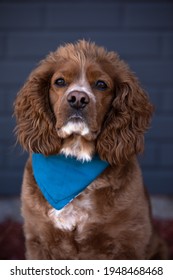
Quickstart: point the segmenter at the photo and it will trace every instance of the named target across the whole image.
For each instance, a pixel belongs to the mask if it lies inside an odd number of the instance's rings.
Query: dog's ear
[[[142,152],[144,147],[144,131],[148,128],[151,116],[153,111],[153,107],[150,103],[146,94],[140,85],[137,79],[131,72],[127,66],[123,68],[122,73],[120,73],[119,79],[116,80],[115,85],[115,97],[112,103],[111,108],[108,114],[105,119],[102,130],[98,138],[97,145],[97,150],[101,158],[108,161],[111,164],[123,164],[131,158],[135,154]]]
[[[60,145],[60,140],[57,135],[55,127],[55,118],[50,106],[48,94],[49,93],[50,81],[51,77],[53,74],[53,64],[48,62],[49,61],[44,60],[30,75],[23,87],[18,94],[16,100],[14,104],[14,112],[16,117],[17,123],[16,130],[17,138],[20,143],[24,149],[30,152],[41,153],[45,155],[53,154],[59,151]]]

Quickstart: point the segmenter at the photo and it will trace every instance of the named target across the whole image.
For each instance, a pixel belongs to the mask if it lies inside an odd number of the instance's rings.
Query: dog
[[[22,212],[24,219],[24,230],[26,242],[26,259],[70,259],[75,260],[88,259],[162,259],[166,258],[164,243],[156,233],[152,223],[150,203],[143,181],[136,154],[142,153],[144,146],[144,132],[148,129],[153,111],[153,107],[138,80],[129,67],[115,52],[109,52],[94,43],[82,40],[72,44],[65,44],[47,56],[30,75],[23,87],[18,94],[15,103],[15,114],[17,122],[16,130],[17,138],[23,148],[30,153],[25,168],[22,187]]]

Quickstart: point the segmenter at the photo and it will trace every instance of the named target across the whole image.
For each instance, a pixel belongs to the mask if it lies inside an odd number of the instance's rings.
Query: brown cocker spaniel
[[[18,140],[21,144],[30,154],[24,173],[22,192],[22,211],[24,218],[24,227],[26,242],[26,258],[31,259],[145,259],[166,258],[165,249],[162,241],[155,232],[152,224],[149,200],[144,187],[142,178],[136,155],[143,151],[144,141],[144,132],[148,128],[153,108],[138,81],[125,62],[120,59],[117,53],[109,52],[93,43],[82,40],[74,44],[66,44],[47,56],[31,74],[18,95],[15,104],[15,113],[17,121],[16,131]],[[100,170],[95,174],[95,170]],[[84,178],[84,183],[80,184]]]

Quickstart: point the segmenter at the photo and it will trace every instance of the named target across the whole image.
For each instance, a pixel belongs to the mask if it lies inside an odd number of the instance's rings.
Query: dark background
[[[62,1],[44,0],[6,1],[0,0],[0,7],[0,195],[16,195],[20,193],[23,168],[28,154],[22,152],[19,146],[14,147],[15,137],[13,131],[15,124],[15,120],[12,116],[14,99],[19,89],[23,84],[31,70],[36,66],[39,60],[62,44],[84,38],[104,46],[109,50],[117,51],[120,55],[129,65],[139,78],[156,108],[150,130],[146,134],[146,140],[145,153],[140,159],[146,185],[151,193],[160,194],[173,194],[173,74],[173,1],[139,1],[83,0],[66,0]]]

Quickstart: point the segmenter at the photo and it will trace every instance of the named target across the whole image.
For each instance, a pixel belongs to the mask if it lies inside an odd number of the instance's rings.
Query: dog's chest
[[[78,200],[78,198],[74,200],[74,201],[70,203],[62,209],[61,210],[57,210],[53,208],[49,211],[48,215],[51,220],[56,228],[63,230],[73,231],[74,229],[78,229],[78,231],[82,231],[82,230],[84,226],[90,219],[93,206],[89,195],[85,195],[82,199]]]

